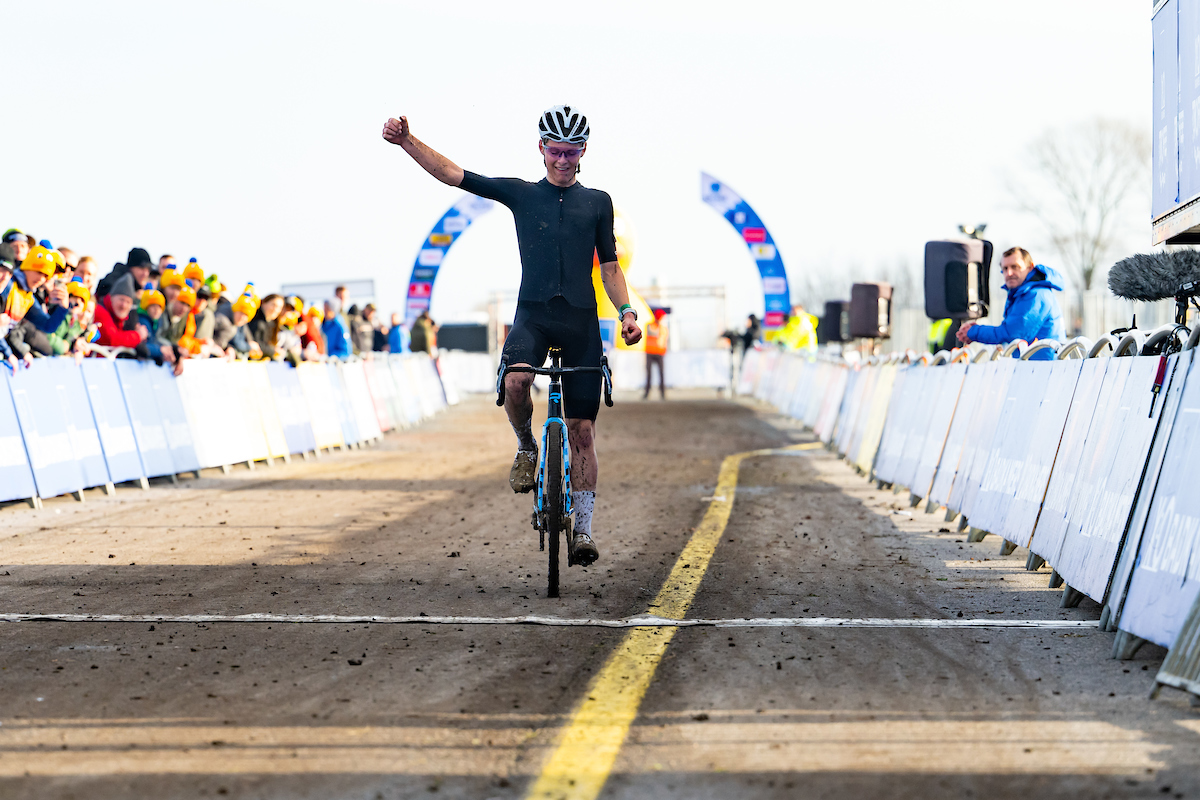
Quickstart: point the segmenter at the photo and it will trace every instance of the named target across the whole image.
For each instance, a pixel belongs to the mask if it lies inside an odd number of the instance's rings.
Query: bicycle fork
[[[540,451],[534,524],[539,532],[539,550],[545,551],[545,532],[547,527],[545,517],[545,484],[547,464],[547,453],[550,427],[557,424],[561,432],[563,476],[562,519],[568,521],[573,511],[573,505],[571,497],[571,482],[570,451],[568,427],[561,415],[561,390],[556,381],[551,384],[550,395],[551,414],[544,424]]]

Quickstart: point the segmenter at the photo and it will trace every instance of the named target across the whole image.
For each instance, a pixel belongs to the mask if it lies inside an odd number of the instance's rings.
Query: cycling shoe
[[[571,565],[589,566],[598,560],[599,556],[598,549],[588,533],[576,531],[572,535],[570,559]]]
[[[512,489],[515,493],[528,493],[536,487],[536,475],[538,467],[538,455],[536,451],[518,451],[514,460],[510,473],[509,481]]]

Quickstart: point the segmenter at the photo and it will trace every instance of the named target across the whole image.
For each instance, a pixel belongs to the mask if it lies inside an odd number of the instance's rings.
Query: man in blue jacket
[[[326,355],[331,358],[337,358],[344,359],[349,358],[352,353],[351,341],[347,327],[340,315],[341,309],[341,302],[335,299],[325,301],[325,317],[321,329],[326,341]]]
[[[1063,291],[1062,279],[1057,270],[1043,265],[1035,265],[1028,251],[1017,246],[1004,251],[1001,266],[1007,294],[1004,319],[1000,325],[993,326],[964,322],[957,333],[958,340],[964,344],[973,341],[991,345],[1023,340],[1030,344],[1039,339],[1051,339],[1062,341],[1064,332],[1061,311],[1052,291]],[[1044,350],[1032,356],[1032,360],[1049,360],[1054,357],[1050,351]]]

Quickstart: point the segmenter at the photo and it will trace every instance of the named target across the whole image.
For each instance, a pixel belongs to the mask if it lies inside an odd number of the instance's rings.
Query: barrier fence
[[[73,358],[36,359],[31,367],[3,373],[0,389],[0,501],[26,500],[40,508],[40,500],[70,493],[82,501],[84,488],[103,487],[111,494],[116,483],[139,482],[145,489],[149,478],[195,473],[207,468],[290,460],[291,455],[318,456],[323,449],[354,447],[380,438],[384,432],[417,424],[458,399],[449,384],[441,380],[434,361],[423,355],[381,357],[371,361],[285,363],[212,360],[190,360],[181,376],[175,377],[167,366],[126,359],[88,358],[78,365]]]
[[[1200,369],[1190,344],[1173,356],[1148,355],[1176,332],[1169,325],[1145,338],[1140,332],[1090,341],[1015,343],[1005,348],[964,350],[917,358],[914,353],[877,357],[863,364],[769,350],[748,352],[740,374],[738,393],[752,395],[809,427],[819,439],[882,488],[907,489],[912,506],[925,502],[927,513],[942,508],[974,542],[992,534],[1001,538],[1001,555],[1028,548],[1027,570],[1050,566],[1050,588],[1063,587],[1061,607],[1075,607],[1085,595],[1102,605],[1101,628],[1117,632],[1113,657],[1130,659],[1145,640],[1173,649],[1156,681],[1196,693],[1200,686],[1200,493],[1190,489],[1189,461],[1200,448]],[[1046,348],[1058,354],[1054,361],[1027,360]]]

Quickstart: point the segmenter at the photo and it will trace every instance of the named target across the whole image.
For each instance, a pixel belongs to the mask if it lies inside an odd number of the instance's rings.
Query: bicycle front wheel
[[[549,542],[549,554],[547,596],[553,598],[559,597],[559,565],[560,533],[564,533],[565,522],[563,514],[564,505],[563,496],[563,431],[560,425],[551,424],[547,433],[546,444],[546,465],[544,499],[544,514]]]

